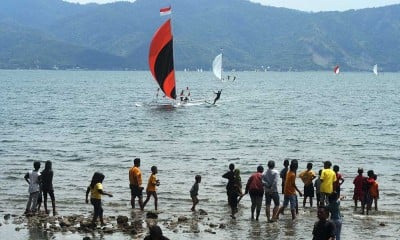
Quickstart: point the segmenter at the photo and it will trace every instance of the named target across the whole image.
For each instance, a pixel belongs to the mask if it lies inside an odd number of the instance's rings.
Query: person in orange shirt
[[[143,204],[143,209],[150,199],[151,195],[152,196],[154,197],[154,201],[155,209],[157,212],[158,200],[158,199],[156,191],[156,187],[160,185],[160,183],[156,175],[158,172],[157,168],[156,166],[152,166],[151,169],[152,173],[149,178],[147,187],[146,191],[147,195],[146,199]]]
[[[316,177],[315,173],[312,170],[312,163],[308,163],[307,165],[307,169],[299,174],[299,178],[303,181],[304,185],[304,192],[303,207],[305,207],[307,198],[308,196],[310,200],[310,207],[314,206],[313,205],[314,189],[313,181]]]
[[[131,193],[131,206],[133,210],[135,207],[135,198],[138,197],[138,202],[141,209],[143,210],[143,200],[142,193],[143,189],[142,184],[142,176],[140,168],[140,158],[135,158],[134,161],[134,165],[129,171],[129,177]]]
[[[297,187],[295,183],[296,177],[296,172],[298,168],[298,161],[295,159],[291,161],[291,162],[288,173],[287,172],[284,190],[284,200],[283,205],[278,211],[271,221],[275,221],[279,218],[280,212],[281,214],[288,205],[290,202],[290,206],[292,218],[293,221],[296,217],[296,207],[297,203],[296,198],[297,198],[296,193],[296,191],[302,196],[301,192]]]
[[[371,187],[370,188],[370,194],[372,198],[373,198],[375,211],[379,210],[378,209],[377,204],[379,197],[379,193],[378,182],[376,180],[377,180],[377,176],[375,173],[373,177],[375,181],[373,183]]]

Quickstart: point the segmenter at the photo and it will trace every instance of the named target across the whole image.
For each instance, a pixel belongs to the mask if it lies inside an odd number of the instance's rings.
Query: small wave
[[[21,180],[21,178],[14,176],[8,176],[4,179],[9,180]]]
[[[84,157],[74,157],[72,158],[68,158],[67,161],[74,162],[82,162],[88,159]]]
[[[4,139],[6,140],[1,140],[0,142],[3,143],[16,143],[21,142],[23,141],[15,140],[10,140]]]
[[[108,147],[105,148],[117,149],[121,149],[126,148],[128,147],[125,145],[120,144],[118,145],[112,145]]]

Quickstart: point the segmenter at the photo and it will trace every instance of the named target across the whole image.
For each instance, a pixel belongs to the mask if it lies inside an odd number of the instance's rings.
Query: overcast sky
[[[384,6],[394,4],[399,4],[400,0],[250,0],[253,2],[257,2],[266,5],[296,9],[306,11],[336,11],[334,10],[342,11],[350,9],[359,9],[363,8]],[[91,2],[102,3],[116,2],[118,0],[63,0],[69,2],[82,3],[82,4]],[[134,0],[124,0],[127,1],[134,2]]]

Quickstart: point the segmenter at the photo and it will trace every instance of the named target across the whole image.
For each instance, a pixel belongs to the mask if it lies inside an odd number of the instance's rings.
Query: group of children
[[[340,239],[341,221],[341,216],[339,208],[340,204],[340,187],[345,180],[339,171],[339,166],[335,165],[333,169],[335,176],[332,182],[332,187],[333,191],[327,195],[327,199],[321,198],[321,184],[323,180],[324,172],[320,169],[318,178],[312,170],[312,163],[307,163],[307,169],[299,174],[299,178],[304,182],[304,195],[303,206],[304,208],[308,197],[310,202],[310,207],[313,207],[314,188],[317,196],[318,217],[320,220],[315,224],[313,232],[314,236],[318,236],[318,234],[329,234],[332,223],[327,222],[327,216],[331,215],[330,221],[333,222],[336,239]],[[47,196],[49,193],[52,203],[53,211],[53,215],[56,215],[54,193],[52,181],[53,177],[53,173],[51,161],[47,161],[44,171],[39,172],[40,166],[40,162],[34,162],[34,169],[26,174],[24,178],[29,183],[29,197],[26,209],[26,213],[34,213],[40,209],[41,199],[42,193],[44,197],[44,205],[46,213],[48,214],[47,203]],[[359,200],[361,203],[362,214],[364,214],[365,208],[368,215],[374,201],[375,204],[375,210],[378,210],[377,201],[379,197],[379,192],[377,180],[377,176],[373,170],[369,170],[366,177],[363,176],[363,168],[358,168],[358,176],[353,180],[354,188],[354,193],[353,197],[356,211]],[[102,184],[104,177],[103,173],[95,172],[89,185],[86,192],[86,202],[89,203],[89,192],[90,194],[90,201],[94,208],[94,212],[92,222],[95,226],[98,217],[102,225],[104,225],[101,198],[102,195],[113,196],[112,194],[104,191]],[[231,209],[231,217],[235,220],[235,215],[238,211],[238,203],[243,196],[241,179],[239,169],[235,169],[235,165],[233,163],[229,165],[229,171],[225,173],[222,177],[228,179],[227,188],[228,203]],[[156,166],[151,166],[151,172],[146,190],[147,198],[141,206],[142,210],[153,195],[155,208],[157,211],[157,197],[156,188],[160,183],[157,177],[158,170]],[[291,163],[289,169],[289,160],[284,160],[284,167],[279,174],[282,179],[282,192],[286,199],[285,184],[288,180],[289,173],[293,173],[295,178],[298,165],[296,158]],[[192,206],[191,210],[195,211],[196,206],[199,202],[198,195],[201,179],[201,175],[195,175],[195,182],[192,186],[189,192],[192,200]],[[283,212],[285,205],[273,213],[277,216]],[[298,214],[298,203],[297,198],[294,198],[296,209],[292,214]],[[140,160],[135,159],[135,165],[138,169],[140,165]],[[268,167],[271,171],[274,167],[269,161]],[[329,164],[324,170],[329,171],[331,165]],[[262,171],[260,167],[257,174],[262,175]],[[258,219],[259,210],[257,206],[257,221]],[[260,181],[261,177],[257,176],[256,180]],[[295,210],[294,209],[291,201],[291,210]],[[252,217],[254,212],[252,202]],[[295,187],[296,190],[302,195],[300,191]],[[330,163],[326,160],[325,164]]]
[[[364,214],[366,209],[367,216],[372,208],[372,203],[374,203],[374,208],[377,212],[378,208],[379,190],[377,179],[377,176],[372,169],[367,172],[367,177],[363,176],[363,168],[358,168],[358,176],[353,180],[354,188],[354,193],[353,197],[354,203],[354,210],[356,210],[358,206],[358,201],[362,202],[361,203],[361,213]]]

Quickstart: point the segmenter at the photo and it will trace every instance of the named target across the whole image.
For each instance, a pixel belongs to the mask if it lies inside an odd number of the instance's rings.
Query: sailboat
[[[173,39],[171,23],[171,17],[158,28],[154,35],[150,44],[148,62],[150,71],[153,77],[158,84],[160,88],[167,98],[171,99],[174,102],[165,104],[171,106],[176,107],[184,105],[196,105],[203,104],[205,100],[197,101],[190,100],[190,102],[184,101],[176,101],[177,97],[176,90],[176,84],[174,64],[173,49]],[[171,7],[170,7],[160,9],[160,15],[163,16],[171,13]],[[188,96],[190,98],[190,91]],[[189,91],[188,87],[186,91]]]
[[[336,65],[333,70],[336,75],[339,74],[340,70],[339,65]]]
[[[219,53],[214,59],[212,63],[212,69],[214,74],[219,80],[223,80],[222,77],[222,53]]]
[[[376,75],[378,75],[378,66],[376,63],[373,67],[373,73]]]
[[[176,85],[174,65],[173,52],[173,39],[171,25],[171,19],[169,18],[158,28],[154,35],[150,44],[148,62],[150,71],[153,77],[166,97],[176,101]],[[170,7],[168,8],[164,8],[160,10],[160,15],[165,15],[166,12],[170,11]]]

